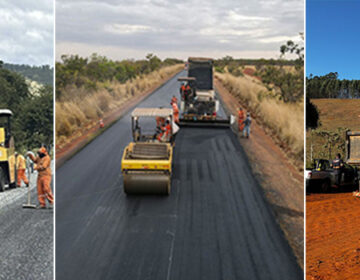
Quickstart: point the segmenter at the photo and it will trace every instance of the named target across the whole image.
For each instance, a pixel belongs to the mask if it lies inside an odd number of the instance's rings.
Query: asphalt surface
[[[22,208],[23,204],[27,203],[27,189],[24,185],[20,188],[12,189],[7,188],[4,192],[0,193],[0,280],[11,280],[15,279],[24,280],[44,280],[53,279],[54,264],[53,257],[53,250],[54,244],[53,237],[54,231],[53,224],[54,212],[50,209],[43,210],[37,209],[26,209]],[[37,199],[36,182],[37,173],[35,171],[30,177],[31,199],[31,203],[37,205],[38,203]]]
[[[292,252],[263,197],[261,190],[251,172],[246,156],[235,135],[230,129],[182,128],[176,138],[171,196],[126,196],[123,191],[121,171],[121,157],[124,148],[131,140],[130,118],[128,113],[61,167],[57,170],[56,231],[56,279],[154,279],[159,280],[196,279],[303,279],[303,273],[297,264]],[[170,106],[169,102],[173,94],[178,95],[179,85],[175,77],[137,106],[139,107]]]

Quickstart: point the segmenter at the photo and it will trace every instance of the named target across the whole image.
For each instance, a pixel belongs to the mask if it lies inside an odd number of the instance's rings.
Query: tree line
[[[53,85],[53,68],[48,65],[36,66],[25,65],[23,64],[19,65],[17,64],[3,63],[3,68],[7,69],[14,72],[18,73],[25,77],[29,79],[45,85]]]
[[[225,56],[225,57],[218,59],[217,58],[214,62],[214,66],[217,67],[224,67],[229,65],[230,64],[235,67],[237,66],[238,67],[250,65],[259,67],[267,65],[280,66],[295,66],[297,62],[296,63],[296,59],[289,60],[279,59],[263,59],[265,58],[257,59],[236,59],[231,56]]]
[[[62,98],[65,88],[68,86],[84,87],[90,90],[97,90],[98,82],[117,81],[123,83],[140,75],[146,74],[159,69],[162,67],[182,63],[182,60],[171,58],[167,58],[163,60],[152,54],[148,54],[145,59],[139,60],[130,60],[114,61],[98,54],[94,54],[89,57],[82,57],[78,55],[65,55],[61,56],[61,61],[56,63],[56,96],[57,100]]]
[[[260,78],[269,91],[275,90],[278,94],[277,97],[285,102],[295,103],[302,100],[304,96],[304,47],[301,45],[290,40],[280,46],[280,59],[233,59],[230,55],[214,61],[215,70],[222,73],[226,70],[231,74],[235,76],[243,76],[242,66],[254,65],[256,69],[254,75]],[[284,59],[289,54],[295,55],[296,59]],[[285,66],[292,66],[294,71],[291,71]]]
[[[307,96],[310,98],[360,98],[360,80],[351,80],[345,79],[339,80],[337,72],[331,72],[327,74],[322,76],[313,76],[311,73],[306,79],[306,84]]]
[[[12,131],[15,141],[16,150],[23,152],[37,148],[44,144],[48,146],[52,145],[53,141],[53,87],[50,85],[45,85],[37,94],[30,94],[28,87],[23,76],[17,73],[11,71],[4,68],[1,62],[0,67],[0,109],[9,109],[13,112],[12,123]]]

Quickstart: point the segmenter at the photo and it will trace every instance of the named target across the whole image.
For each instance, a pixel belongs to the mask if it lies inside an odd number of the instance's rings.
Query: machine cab
[[[7,109],[0,109],[0,147],[6,148],[10,148],[12,140],[11,133],[11,119],[12,115],[13,115],[11,111]]]

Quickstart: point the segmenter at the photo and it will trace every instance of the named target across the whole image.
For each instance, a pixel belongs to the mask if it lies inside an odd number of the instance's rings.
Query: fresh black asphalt
[[[235,134],[229,129],[195,128],[182,128],[176,138],[171,196],[126,196],[123,191],[121,171],[121,160],[123,149],[131,140],[130,118],[127,114],[57,170],[56,181],[56,280],[79,279],[144,279],[165,280],[202,279],[206,280],[257,279],[276,280],[303,279],[303,274],[269,207],[251,170],[246,156]],[[138,107],[169,107],[172,95],[178,96],[179,84],[175,77],[138,105]]]

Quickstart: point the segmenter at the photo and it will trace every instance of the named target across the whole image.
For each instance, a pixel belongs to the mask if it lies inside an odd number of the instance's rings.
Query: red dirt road
[[[308,280],[347,279],[360,279],[360,228],[359,224],[360,210],[360,198],[353,197],[351,193],[332,193],[330,194],[312,194],[307,196],[306,214],[306,227],[307,231],[306,242],[306,272]]]

